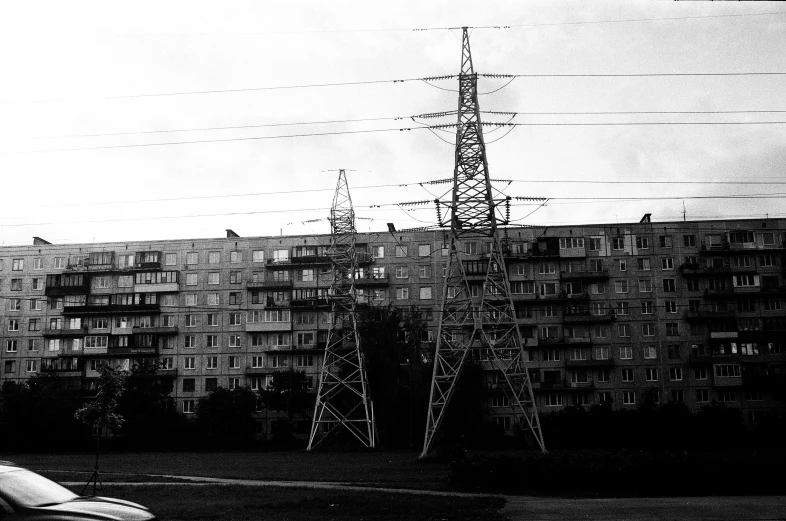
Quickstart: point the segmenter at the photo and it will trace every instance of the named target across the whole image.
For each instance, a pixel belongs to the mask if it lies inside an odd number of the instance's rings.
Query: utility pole
[[[358,254],[355,247],[356,238],[355,217],[345,172],[342,168],[339,176],[329,219],[331,226],[331,242],[328,252],[332,269],[332,282],[328,296],[331,302],[331,327],[329,331],[321,372],[311,431],[307,449],[311,450],[344,427],[367,448],[375,448],[376,429],[373,408],[368,389],[368,383],[356,316],[357,300],[355,281],[358,271]]]
[[[545,453],[545,447],[526,363],[526,355],[517,322],[504,260],[502,243],[497,235],[497,207],[502,204],[509,205],[509,198],[494,199],[491,188],[477,92],[477,76],[473,67],[467,28],[464,26],[459,81],[458,117],[452,197],[451,201],[436,201],[440,226],[447,228],[439,210],[442,204],[449,208],[450,245],[441,305],[425,437],[421,457],[427,456],[443,420],[463,368],[470,356],[482,364],[484,369],[497,371],[497,382],[494,387],[505,393],[513,413],[531,445]],[[486,272],[472,274],[473,281],[483,280],[482,289],[469,282],[465,257],[477,258],[476,247],[490,243],[490,251],[482,252],[487,255]],[[478,290],[473,298],[472,287]],[[502,222],[507,225],[507,215]]]

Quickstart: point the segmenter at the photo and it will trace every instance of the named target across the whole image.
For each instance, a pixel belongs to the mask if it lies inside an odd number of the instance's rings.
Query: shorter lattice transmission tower
[[[331,242],[328,252],[332,268],[332,281],[328,296],[331,303],[332,317],[321,372],[308,449],[312,449],[344,428],[353,435],[367,448],[374,448],[376,443],[376,430],[373,407],[370,396],[356,313],[358,304],[355,283],[358,271],[358,253],[356,249],[356,236],[355,217],[345,172],[342,168],[339,176],[329,219],[331,227]]]
[[[477,76],[473,68],[468,35],[466,26],[463,31],[461,70],[459,77],[458,117],[452,197],[450,201],[436,201],[439,225],[450,229],[450,245],[443,289],[425,436],[422,457],[428,454],[444,418],[463,368],[471,358],[496,375],[493,387],[507,396],[512,414],[519,420],[517,424],[533,447],[546,452],[527,366],[523,340],[517,323],[501,241],[498,235],[498,206],[509,205],[509,198],[493,198],[477,94]],[[476,258],[482,252],[473,250],[479,243],[491,245],[480,271]],[[448,209],[449,217],[444,222],[440,210],[443,206]],[[508,223],[507,216],[501,220],[504,225]]]

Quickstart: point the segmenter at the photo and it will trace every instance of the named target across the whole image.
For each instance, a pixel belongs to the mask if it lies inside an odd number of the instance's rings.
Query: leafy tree
[[[271,384],[265,389],[260,392],[261,399],[268,409],[281,412],[286,412],[286,421],[278,421],[275,435],[278,441],[289,441],[293,440],[294,423],[297,415],[304,419],[308,417],[308,412],[312,410],[315,404],[315,396],[310,391],[310,383],[305,372],[291,369],[284,371],[274,371]]]
[[[147,445],[164,443],[177,441],[177,436],[186,421],[176,410],[171,393],[173,389],[173,383],[171,378],[158,375],[154,364],[137,364],[126,378],[124,388],[118,399],[118,411],[125,419],[122,430],[123,434],[133,443]]]
[[[104,365],[101,369],[97,385],[97,391],[95,397],[77,410],[74,416],[85,424],[91,427],[96,441],[96,453],[94,471],[92,478],[93,484],[93,496],[96,492],[96,486],[100,482],[99,471],[100,440],[107,432],[119,429],[123,423],[123,417],[116,412],[118,398],[123,390],[125,373],[117,370],[108,365]],[[84,489],[90,484],[89,480]]]
[[[256,409],[257,394],[246,387],[231,389],[219,387],[198,400],[196,413],[197,419],[204,432],[210,436],[214,443],[223,443],[232,441],[240,443],[249,443],[254,437],[254,420],[253,415]]]
[[[433,360],[433,352],[428,351],[430,346],[424,345],[423,341],[427,334],[428,328],[422,313],[414,304],[404,316],[402,326],[406,339],[406,356],[408,372],[406,385],[409,399],[408,407],[409,443],[410,447],[414,447],[421,443],[424,435],[433,365],[429,360]]]
[[[60,445],[71,446],[83,436],[81,424],[74,418],[73,411],[79,406],[79,400],[76,392],[68,386],[66,382],[54,373],[42,372],[23,383],[8,381],[4,382],[0,391],[0,439],[19,448],[32,448],[44,443],[51,447]]]

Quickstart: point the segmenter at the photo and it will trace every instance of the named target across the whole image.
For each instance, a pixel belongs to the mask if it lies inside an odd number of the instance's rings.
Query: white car
[[[142,505],[122,500],[109,498],[77,495],[60,485],[34,472],[0,461],[0,521],[99,521],[103,520],[122,521],[148,521],[156,519],[155,515]]]

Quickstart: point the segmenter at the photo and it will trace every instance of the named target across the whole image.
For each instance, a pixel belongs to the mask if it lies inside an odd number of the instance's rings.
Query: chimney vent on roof
[[[33,236],[33,244],[34,246],[43,245],[50,245],[51,243],[39,237],[35,236],[34,238]]]
[[[651,221],[651,213],[646,213],[644,215],[640,221],[640,223],[650,223]]]
[[[226,229],[227,238],[236,238],[240,237],[237,233],[230,229]]]

